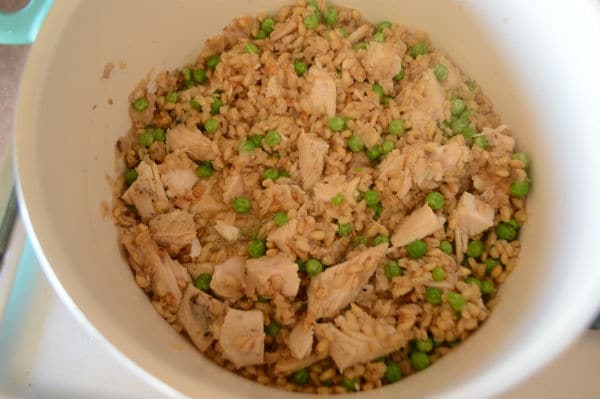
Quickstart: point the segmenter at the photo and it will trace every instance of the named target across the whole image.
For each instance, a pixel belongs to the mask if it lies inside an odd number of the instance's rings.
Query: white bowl
[[[127,94],[150,68],[174,68],[192,60],[208,36],[218,33],[233,17],[276,9],[282,2],[263,0],[239,0],[223,2],[190,0],[71,1],[55,3],[31,52],[23,80],[17,114],[16,158],[20,197],[27,228],[46,273],[63,300],[89,330],[150,383],[162,389],[166,394],[205,398],[291,398],[300,396],[266,388],[225,371],[204,358],[157,314],[135,282],[117,247],[117,233],[111,221],[101,216],[101,201],[111,199],[106,176],[114,174],[114,143],[128,129]],[[397,384],[361,394],[362,398],[440,397],[449,398],[481,397],[495,394],[520,381],[564,349],[588,325],[600,303],[600,268],[597,248],[600,213],[597,172],[600,168],[600,57],[596,42],[600,35],[599,1],[487,1],[347,0],[342,3],[360,9],[369,20],[392,20],[430,32],[434,44],[449,53],[483,88],[517,136],[518,146],[532,155],[534,190],[528,204],[530,220],[523,232],[522,262],[500,290],[501,302],[478,333],[432,367]],[[101,79],[103,67],[108,62],[126,62],[126,69],[115,68],[110,80]]]

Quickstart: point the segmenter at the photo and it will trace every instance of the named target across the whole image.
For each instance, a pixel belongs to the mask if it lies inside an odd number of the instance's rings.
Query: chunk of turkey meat
[[[142,220],[145,221],[169,209],[171,205],[166,195],[157,166],[153,161],[143,161],[135,168],[138,174],[137,178],[125,192],[121,197],[127,204],[134,205]]]

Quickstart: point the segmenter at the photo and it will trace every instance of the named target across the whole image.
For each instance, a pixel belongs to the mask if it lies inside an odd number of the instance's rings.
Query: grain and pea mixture
[[[117,154],[127,168],[119,182],[113,213],[137,284],[148,294],[156,310],[203,353],[219,365],[257,382],[293,391],[327,393],[367,390],[395,382],[431,365],[483,324],[495,302],[496,290],[517,264],[520,247],[518,231],[526,220],[525,199],[529,190],[527,155],[515,151],[515,140],[483,93],[446,55],[434,49],[426,34],[387,21],[371,24],[357,10],[302,0],[271,15],[237,18],[219,35],[208,40],[195,62],[142,81],[130,95],[132,128],[117,144]]]

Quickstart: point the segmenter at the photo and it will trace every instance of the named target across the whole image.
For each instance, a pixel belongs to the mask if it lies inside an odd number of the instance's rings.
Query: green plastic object
[[[0,44],[14,45],[29,44],[33,43],[45,18],[53,3],[53,0],[30,0],[28,4],[22,9],[15,12],[8,13],[4,12],[0,12]]]

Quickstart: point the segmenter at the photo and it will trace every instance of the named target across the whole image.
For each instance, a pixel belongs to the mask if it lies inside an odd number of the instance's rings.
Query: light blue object
[[[44,20],[54,0],[30,0],[28,4],[23,9],[10,13],[0,12],[0,44],[8,44],[12,45],[33,43]]]

